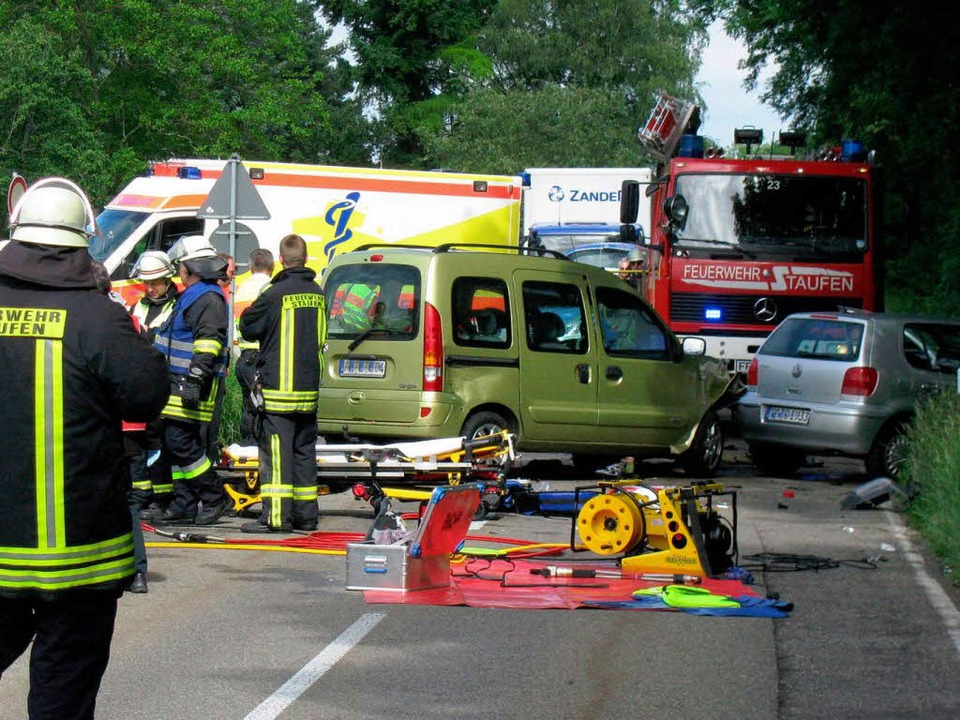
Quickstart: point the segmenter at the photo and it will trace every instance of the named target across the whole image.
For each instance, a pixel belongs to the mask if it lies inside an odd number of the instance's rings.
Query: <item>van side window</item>
[[[496,278],[461,277],[454,281],[452,289],[452,304],[454,323],[454,339],[457,345],[472,347],[505,348],[510,346],[511,341],[509,305],[506,283]]]
[[[529,348],[536,351],[582,354],[586,352],[588,345],[587,340],[584,307],[580,291],[576,285],[558,283],[530,281],[523,283],[522,290],[527,343]]]
[[[609,355],[657,359],[669,359],[669,344],[666,332],[639,298],[630,293],[610,288],[602,287],[597,290],[598,311],[603,338],[603,346]]]

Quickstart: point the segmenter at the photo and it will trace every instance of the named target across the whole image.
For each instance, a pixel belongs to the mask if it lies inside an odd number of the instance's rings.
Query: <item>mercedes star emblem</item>
[[[770,322],[777,316],[778,310],[776,303],[773,299],[766,297],[762,297],[756,301],[753,308],[755,317],[763,322]]]

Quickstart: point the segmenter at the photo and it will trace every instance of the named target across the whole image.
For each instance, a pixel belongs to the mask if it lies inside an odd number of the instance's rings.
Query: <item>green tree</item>
[[[529,166],[601,166],[642,164],[650,160],[636,138],[636,130],[646,119],[660,90],[698,99],[694,83],[706,37],[702,20],[682,13],[685,3],[674,0],[501,0],[489,21],[478,34],[478,48],[492,60],[492,75],[476,78],[450,112],[446,126],[420,128],[436,165],[453,169],[483,169],[510,173]]]
[[[369,115],[375,154],[381,163],[395,167],[422,166],[424,160],[419,128],[441,126],[447,108],[474,76],[489,73],[489,62],[476,48],[472,39],[496,4],[496,0],[328,0],[317,5],[330,24],[345,26],[349,32],[349,46],[356,58],[355,73],[357,94]]]
[[[96,201],[102,202],[131,176],[142,171],[146,160],[172,156],[226,156],[236,151],[247,158],[317,162],[338,136],[331,129],[325,92],[339,91],[325,74],[336,58],[325,46],[329,33],[317,23],[311,3],[294,0],[77,0],[57,3],[0,1],[0,53],[10,69],[0,95],[0,125],[7,137],[1,151],[4,170],[17,170],[30,179],[53,172],[71,176],[89,188]]]

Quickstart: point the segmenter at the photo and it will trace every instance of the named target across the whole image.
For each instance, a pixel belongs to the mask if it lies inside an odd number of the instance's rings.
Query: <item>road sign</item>
[[[241,161],[235,154],[230,159],[198,212],[197,217],[201,219],[225,219],[229,220],[244,219],[270,220],[270,214]]]
[[[246,224],[227,221],[216,228],[209,238],[210,242],[218,252],[233,255],[238,266],[244,266],[251,252],[259,246],[258,239],[255,233]],[[231,247],[231,229],[233,232],[235,246]]]
[[[22,176],[15,174],[12,179],[8,188],[7,199],[8,216],[12,215],[13,209],[20,198],[25,192],[27,188],[27,182]]]

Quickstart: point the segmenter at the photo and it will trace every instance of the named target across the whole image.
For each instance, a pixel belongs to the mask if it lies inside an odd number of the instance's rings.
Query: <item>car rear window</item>
[[[377,339],[394,340],[405,340],[415,337],[418,333],[421,284],[420,270],[413,266],[391,263],[371,264],[343,265],[331,271],[324,281],[324,291],[328,316],[327,331],[330,338],[355,338],[363,334],[376,335]]]
[[[795,318],[785,320],[769,337],[760,349],[759,354],[787,357],[799,357],[850,362],[858,359],[861,351],[864,329],[864,323],[835,319],[813,318]]]

